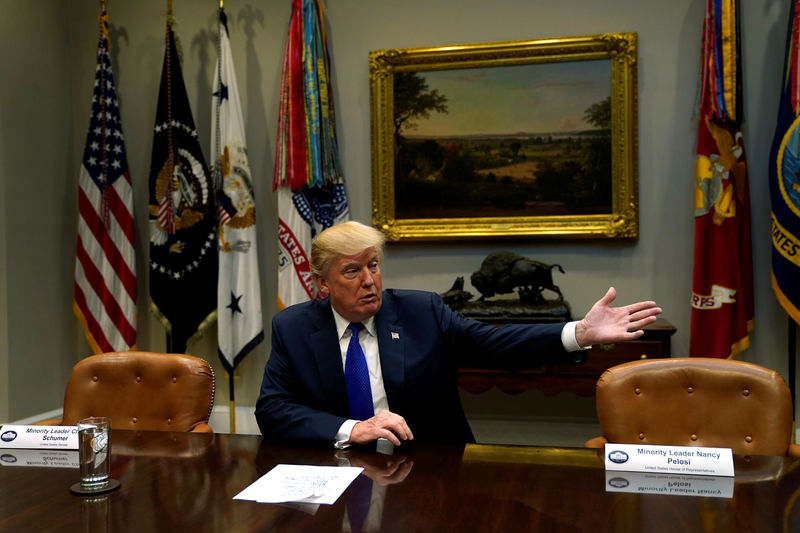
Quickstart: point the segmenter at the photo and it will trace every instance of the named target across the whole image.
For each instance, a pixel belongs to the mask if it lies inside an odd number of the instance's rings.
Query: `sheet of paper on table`
[[[255,501],[261,503],[280,503],[293,502],[319,504],[333,504],[349,485],[364,469],[359,467],[322,466],[279,464],[234,497],[234,499]]]

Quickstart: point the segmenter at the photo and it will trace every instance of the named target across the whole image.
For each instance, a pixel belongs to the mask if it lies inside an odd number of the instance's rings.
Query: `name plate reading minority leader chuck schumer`
[[[6,424],[0,427],[0,448],[33,449],[55,449],[78,450],[78,430],[77,426],[14,425]]]
[[[679,446],[640,445],[605,443],[605,470],[658,473],[703,475],[722,476],[734,476],[733,457],[731,448],[688,447]]]

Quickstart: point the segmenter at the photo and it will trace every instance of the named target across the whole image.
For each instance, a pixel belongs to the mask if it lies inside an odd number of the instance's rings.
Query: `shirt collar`
[[[331,305],[331,308],[334,318],[336,326],[338,338],[342,339],[349,326],[350,321],[341,316]],[[372,316],[362,322],[364,328],[370,335],[375,336],[375,318]]]

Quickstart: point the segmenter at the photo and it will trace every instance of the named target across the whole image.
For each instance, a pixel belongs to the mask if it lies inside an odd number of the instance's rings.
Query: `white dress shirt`
[[[359,342],[365,357],[369,374],[374,410],[375,415],[384,410],[390,410],[383,382],[376,334],[374,317],[371,317],[362,323],[365,327],[359,331]],[[347,351],[352,333],[348,326],[351,323],[332,308],[339,340],[343,369],[345,364]],[[579,345],[575,337],[576,321],[566,323],[561,333],[561,341],[566,351],[570,352],[585,349]],[[349,439],[354,425],[360,421],[348,419],[340,427],[335,437],[334,446],[339,449],[347,448]]]

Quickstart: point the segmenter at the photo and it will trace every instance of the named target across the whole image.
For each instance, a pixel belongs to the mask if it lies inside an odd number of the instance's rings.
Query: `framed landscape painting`
[[[436,47],[371,51],[370,59],[373,225],[383,231],[389,240],[434,240],[489,237],[535,237],[638,238],[637,115],[637,48],[635,32],[580,37]]]

